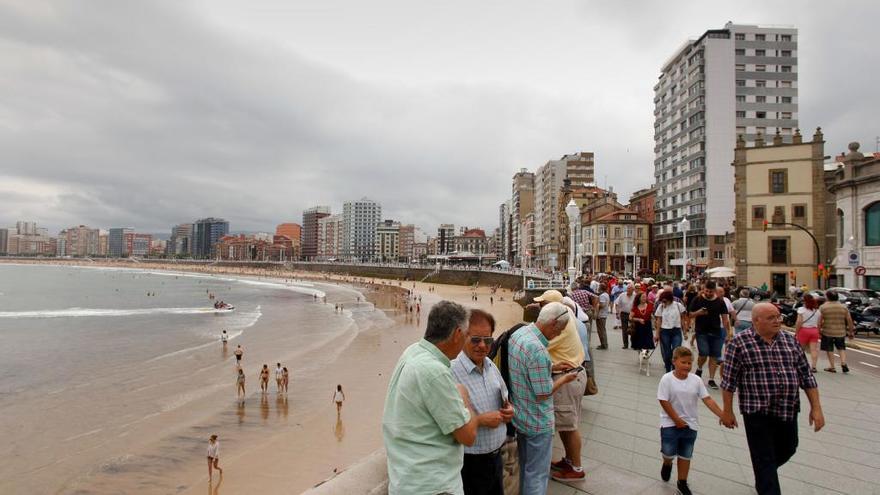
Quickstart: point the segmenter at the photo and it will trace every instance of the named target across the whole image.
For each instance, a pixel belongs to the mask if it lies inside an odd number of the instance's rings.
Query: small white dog
[[[644,369],[646,376],[650,376],[650,359],[655,349],[643,349],[638,353],[639,357],[639,374]]]

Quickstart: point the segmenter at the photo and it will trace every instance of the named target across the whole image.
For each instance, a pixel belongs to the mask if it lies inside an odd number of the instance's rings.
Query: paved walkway
[[[585,398],[581,429],[584,440],[582,459],[587,475],[584,481],[568,483],[551,482],[548,493],[553,495],[606,494],[675,494],[675,468],[669,484],[660,480],[659,425],[659,405],[655,395],[663,369],[659,348],[652,357],[651,376],[638,373],[637,353],[621,349],[620,330],[609,330],[609,351],[593,351],[599,394]],[[814,433],[808,424],[808,403],[803,392],[798,451],[780,471],[783,492],[791,494],[880,494],[880,382],[876,376],[854,369],[850,374],[819,372],[817,377],[826,423],[822,432]],[[741,418],[737,412],[740,428],[729,430],[719,425],[716,418],[705,406],[701,404],[701,426],[689,477],[689,484],[694,493],[715,495],[754,494],[752,469]],[[553,458],[561,457],[562,449],[557,436]],[[714,399],[721,405],[721,391],[709,390]],[[592,334],[593,346],[599,344],[594,330]],[[820,369],[827,364],[822,356],[819,363]]]

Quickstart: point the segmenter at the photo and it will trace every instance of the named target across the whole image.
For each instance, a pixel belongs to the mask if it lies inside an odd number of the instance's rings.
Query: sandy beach
[[[471,287],[357,278],[336,275],[229,267],[210,267],[152,263],[125,267],[149,270],[190,271],[281,280],[311,281],[355,288],[392,319],[387,326],[370,328],[357,334],[352,341],[340,341],[341,353],[332,348],[335,341],[308,354],[310,376],[293,377],[290,394],[285,401],[274,393],[274,379],[267,398],[261,401],[259,408],[265,420],[270,410],[279,416],[284,410],[284,426],[267,420],[260,435],[245,435],[232,428],[227,431],[210,431],[220,435],[222,479],[215,473],[214,483],[208,484],[204,446],[208,433],[197,426],[181,425],[178,437],[192,437],[192,456],[180,456],[167,471],[167,485],[153,490],[139,485],[138,492],[168,493],[169,488],[178,493],[252,493],[283,494],[299,493],[333,476],[382,446],[380,422],[388,378],[401,352],[422,336],[431,306],[439,300],[446,299],[489,311],[496,317],[498,334],[522,319],[522,308],[514,302],[510,291],[498,289],[491,305],[489,287],[477,287],[478,302],[473,301]],[[112,475],[100,475],[91,480],[98,483],[96,492],[113,493],[136,487],[137,473],[131,473],[121,486]],[[420,318],[409,318],[401,308],[406,289],[423,298]],[[332,396],[337,383],[341,383],[347,397],[341,415],[337,418]],[[221,415],[233,417],[235,406],[232,401],[220,411],[203,411],[206,417]],[[307,399],[318,407],[298,408],[299,403]],[[291,415],[293,426],[287,423],[287,409],[297,412]],[[89,494],[92,487],[82,485],[75,488]],[[250,381],[249,391],[257,390],[257,382]],[[297,381],[309,382],[307,387],[297,387]],[[120,263],[107,263],[106,266],[120,267]],[[297,397],[299,393],[315,397]],[[247,414],[256,414],[250,406]]]

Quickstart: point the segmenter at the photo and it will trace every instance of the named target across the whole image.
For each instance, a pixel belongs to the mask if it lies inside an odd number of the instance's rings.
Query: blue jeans
[[[671,329],[660,329],[660,342],[661,352],[665,367],[665,371],[669,372],[673,370],[673,361],[672,357],[674,349],[682,345],[682,333],[680,328],[676,327]]]
[[[697,431],[693,430],[688,427],[679,429],[675,427],[661,427],[661,452],[664,458],[669,459],[675,458],[676,456],[682,459],[690,460],[692,456],[695,442],[697,437]]]
[[[550,464],[552,460],[552,453],[553,431],[534,435],[526,435],[517,432],[518,453],[520,466],[520,495],[546,495],[550,472]]]
[[[722,350],[724,342],[724,330],[720,330],[720,334],[706,333],[697,334],[696,337],[699,355],[713,358],[719,363],[723,361]]]

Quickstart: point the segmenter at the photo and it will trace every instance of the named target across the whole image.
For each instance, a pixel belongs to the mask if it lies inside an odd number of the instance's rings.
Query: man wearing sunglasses
[[[491,314],[479,309],[471,309],[463,351],[452,361],[451,369],[456,381],[467,389],[471,404],[477,415],[478,427],[476,440],[472,446],[465,446],[464,462],[461,474],[465,495],[504,495],[503,486],[502,449],[507,439],[506,423],[510,422],[513,416],[513,408],[510,404],[507,388],[499,370],[487,355],[494,340],[493,336],[495,321]]]

